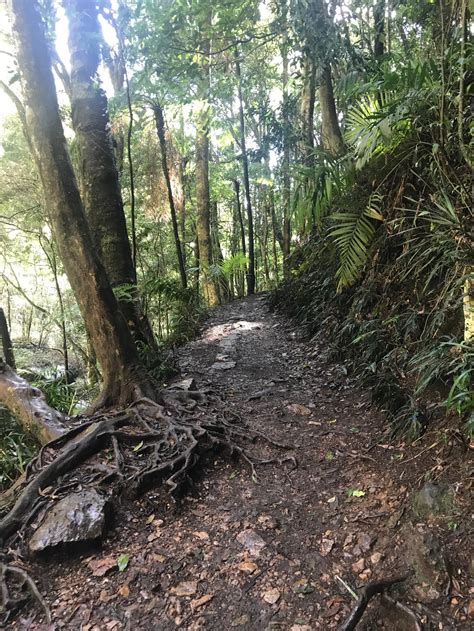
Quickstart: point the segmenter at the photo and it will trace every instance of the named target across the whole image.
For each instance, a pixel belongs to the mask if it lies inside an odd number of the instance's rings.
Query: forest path
[[[336,576],[355,587],[377,578],[387,578],[404,570],[405,559],[397,546],[396,525],[406,493],[388,445],[373,445],[385,428],[382,417],[369,404],[370,395],[358,389],[340,366],[325,360],[326,350],[313,341],[309,346],[282,316],[269,312],[263,294],[214,309],[208,318],[201,337],[177,351],[182,378],[195,378],[198,388],[211,388],[225,398],[228,409],[274,438],[294,445],[298,468],[287,462],[258,467],[258,480],[253,482],[246,462],[217,458],[207,464],[205,473],[196,481],[195,492],[183,500],[179,508],[164,512],[162,501],[152,492],[124,511],[99,551],[75,559],[51,560],[41,572],[51,581],[46,591],[56,629],[109,630],[233,629],[305,631],[336,628],[355,604]],[[128,567],[117,572],[116,558],[128,554]],[[14,625],[23,628],[40,628],[24,617]],[[402,627],[389,625],[377,628],[410,630],[411,624],[402,618]],[[269,448],[260,442],[251,447],[258,453],[269,454]],[[272,450],[278,458],[289,453]],[[376,628],[361,623],[360,629]]]

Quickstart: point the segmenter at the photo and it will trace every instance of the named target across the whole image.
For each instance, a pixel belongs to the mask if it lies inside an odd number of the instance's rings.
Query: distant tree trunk
[[[235,55],[235,66],[238,89],[240,132],[240,143],[242,154],[242,160],[246,205],[248,224],[248,247],[249,261],[247,275],[247,290],[249,296],[255,293],[255,263],[253,213],[251,200],[248,157],[246,148],[245,125],[242,88],[242,78],[238,51],[236,48]]]
[[[201,78],[199,88],[199,109],[196,121],[196,189],[197,239],[199,251],[199,266],[202,289],[207,305],[214,306],[218,304],[218,297],[215,285],[210,273],[210,267],[212,263],[212,249],[210,233],[210,202],[209,179],[209,102],[210,80],[209,64],[210,40],[205,40],[202,45],[203,55],[201,67]]]
[[[338,120],[332,82],[331,71],[329,63],[324,67],[319,88],[319,98],[321,113],[322,143],[325,150],[335,157],[342,155],[344,152],[344,143]]]
[[[310,56],[307,53],[304,58],[303,77],[303,86],[301,95],[299,108],[300,118],[300,151],[302,159],[302,163],[310,167],[313,161],[314,137],[314,114],[315,98],[316,76],[316,67]]]
[[[69,357],[68,346],[65,311],[62,293],[59,282],[57,260],[52,244],[49,244],[50,248],[50,252],[42,245],[43,250],[48,260],[53,275],[55,287],[59,305],[60,315],[60,325],[62,341],[62,348],[64,364],[64,380],[67,385],[69,382]]]
[[[221,245],[219,233],[219,225],[218,204],[216,201],[212,201],[210,205],[211,210],[210,214],[211,226],[211,236],[213,248],[213,259],[215,264],[222,264],[224,257]],[[230,293],[228,280],[222,273],[219,277],[218,287],[217,285],[219,296],[219,302],[224,303],[230,300]]]
[[[8,364],[11,368],[15,369],[15,361],[13,349],[8,326],[4,311],[2,307],[0,307],[0,335],[2,342],[2,346],[3,358],[6,364]]]
[[[18,64],[21,74],[28,125],[30,131],[39,173],[48,205],[52,227],[60,256],[86,325],[87,330],[102,369],[103,383],[102,393],[97,405],[110,405],[126,403],[139,395],[153,396],[154,390],[143,375],[132,336],[120,311],[105,270],[94,247],[68,151],[62,126],[49,53],[37,3],[31,0],[11,0],[13,24],[18,51]]]
[[[385,50],[385,0],[377,0],[374,6],[374,29],[375,33],[374,48],[374,54],[376,61],[383,57]]]
[[[289,272],[288,265],[288,258],[290,253],[291,243],[291,225],[290,221],[291,211],[291,190],[290,167],[290,124],[289,117],[288,68],[289,62],[288,57],[287,12],[286,0],[284,1],[284,12],[285,31],[283,37],[283,43],[281,48],[283,68],[282,73],[282,79],[283,101],[282,109],[283,127],[283,151],[282,172],[283,180],[282,185],[283,227],[283,238],[282,242],[283,256],[283,270],[286,278]]]
[[[107,98],[100,85],[99,72],[101,33],[95,0],[63,0],[69,23],[69,48],[71,56],[71,91],[72,121],[79,147],[83,201],[94,244],[103,263],[112,287],[118,290],[119,305],[136,342],[155,348],[155,342],[148,320],[142,312],[136,285],[136,275],[128,235],[110,127]],[[120,288],[124,289],[121,295]]]
[[[244,223],[242,214],[240,196],[240,182],[237,180],[233,180],[234,189],[235,193],[236,205],[236,209],[239,226],[240,232],[242,253],[246,256],[246,243]]]
[[[179,233],[176,209],[168,165],[165,132],[165,127],[162,107],[157,101],[153,106],[156,128],[160,146],[161,157],[163,174],[165,179],[167,190],[171,216],[173,232],[181,281],[183,288],[187,288],[187,280],[183,254]]]
[[[275,204],[274,193],[273,188],[270,192],[270,206],[272,226],[272,249],[275,279],[277,283],[279,282],[278,263],[277,247],[278,235],[278,228],[275,209]]]

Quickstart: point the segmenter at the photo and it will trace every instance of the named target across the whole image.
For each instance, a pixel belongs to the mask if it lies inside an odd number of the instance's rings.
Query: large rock
[[[35,532],[29,542],[29,547],[32,552],[39,552],[65,544],[85,542],[97,539],[102,536],[105,524],[105,508],[107,501],[94,490],[84,490],[67,496],[58,502],[47,514],[44,520]]]

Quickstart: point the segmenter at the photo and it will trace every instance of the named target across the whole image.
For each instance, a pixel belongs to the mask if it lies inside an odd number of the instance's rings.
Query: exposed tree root
[[[15,566],[2,562],[0,565],[0,583],[2,606],[7,618],[12,615],[23,605],[30,595],[36,600],[44,611],[47,623],[51,624],[51,614],[49,608],[32,578],[23,570]],[[8,583],[8,574],[17,579],[14,590],[21,595],[17,596],[11,596],[11,588]]]
[[[29,466],[14,504],[0,522],[0,542],[5,543],[14,533],[21,534],[38,511],[38,503],[59,498],[79,487],[96,487],[112,498],[124,492],[134,495],[153,485],[162,485],[172,494],[176,494],[186,481],[202,454],[210,450],[226,449],[231,455],[236,454],[248,463],[255,479],[257,465],[277,461],[278,459],[258,459],[248,451],[248,445],[260,437],[280,449],[286,446],[271,440],[258,430],[252,430],[236,416],[226,413],[220,400],[215,397],[205,409],[199,405],[207,398],[202,392],[168,392],[163,393],[164,406],[143,396],[123,410],[107,411],[83,418],[67,432],[45,445]],[[296,461],[290,457],[279,461],[289,460]]]
[[[340,626],[339,631],[353,631],[362,617],[366,609],[371,598],[376,595],[382,593],[394,585],[405,581],[409,576],[402,576],[389,579],[375,581],[367,584],[361,591],[357,602],[351,613],[342,625]]]

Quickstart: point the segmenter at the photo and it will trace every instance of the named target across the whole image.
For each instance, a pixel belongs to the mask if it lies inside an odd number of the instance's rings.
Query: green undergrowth
[[[333,358],[344,362],[371,392],[374,401],[385,410],[391,421],[394,432],[417,436],[426,429],[434,412],[457,414],[469,435],[473,433],[474,394],[472,387],[474,368],[474,345],[463,340],[463,287],[472,264],[472,215],[461,186],[432,169],[432,156],[420,153],[397,170],[397,154],[367,166],[352,185],[335,198],[331,212],[292,255],[288,280],[272,294],[271,303],[304,324],[310,335],[321,335],[330,340]],[[345,287],[341,287],[341,253],[339,235],[334,233],[334,217],[349,210],[354,216],[363,214],[375,182],[382,182],[376,186],[381,198],[377,209],[384,221],[378,220],[368,242],[360,246],[363,255],[353,267],[357,272]]]

